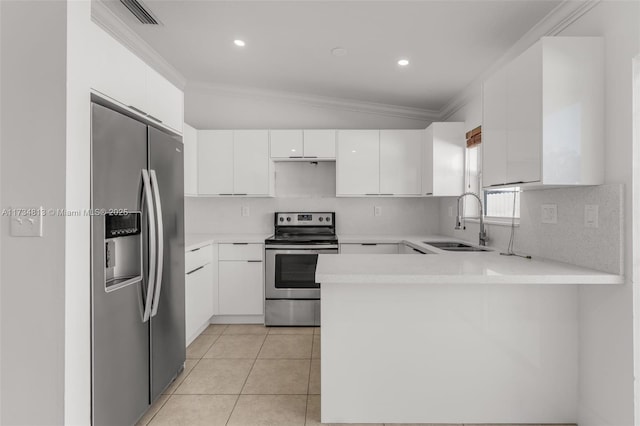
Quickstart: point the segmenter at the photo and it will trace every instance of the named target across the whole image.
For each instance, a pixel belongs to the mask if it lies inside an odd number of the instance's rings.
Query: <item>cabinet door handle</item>
[[[230,196],[234,194],[231,193],[221,193],[217,195],[224,196]]]
[[[390,193],[383,193],[378,195],[387,196],[392,196],[396,194]]]
[[[248,245],[248,243],[240,242],[235,242],[231,244],[235,245]]]
[[[198,248],[196,248],[189,251],[191,252],[195,252],[201,249],[201,247],[200,247]]]
[[[374,193],[367,193],[364,195],[369,196],[377,196],[380,194]]]
[[[362,246],[377,246],[377,243],[361,243]]]
[[[245,196],[249,194],[246,193],[236,193],[232,195],[239,196]]]
[[[289,156],[289,158],[294,159],[300,159],[305,157],[302,156]]]
[[[248,263],[262,263],[262,260],[247,260]]]
[[[489,185],[489,187],[503,186],[506,185],[512,185],[526,183],[523,181],[516,181],[512,182],[508,182],[496,184]]]
[[[425,254],[425,253],[417,249],[413,248],[414,251],[421,254]]]
[[[205,265],[204,265],[187,272],[186,276],[187,275],[189,275],[193,273],[199,271],[197,270],[203,269]]]
[[[147,113],[138,108],[134,107],[136,106],[129,105],[128,107],[138,113],[142,115],[147,116]]]
[[[159,119],[149,114],[147,114],[147,117],[159,123],[163,123],[162,120]]]
[[[425,195],[433,195],[433,193],[432,192],[429,192],[425,193]]]
[[[305,156],[302,158],[307,158],[312,159],[319,158],[316,156]]]

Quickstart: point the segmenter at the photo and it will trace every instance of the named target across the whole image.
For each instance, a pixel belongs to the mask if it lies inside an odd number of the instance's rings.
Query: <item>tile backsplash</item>
[[[624,274],[623,257],[624,236],[623,231],[623,218],[624,188],[622,184],[608,184],[600,186],[579,187],[539,190],[529,190],[521,193],[521,212],[520,225],[514,229],[514,250],[519,253],[550,259],[617,274]],[[479,224],[467,221],[467,230],[454,231],[455,217],[449,217],[449,207],[453,207],[455,213],[455,198],[446,198],[441,201],[440,224],[440,233],[477,243]],[[503,251],[508,247],[511,230],[508,226],[488,225],[489,245]],[[585,227],[585,205],[598,205],[598,228]],[[555,204],[557,208],[557,223],[551,224],[541,222],[543,204]]]
[[[336,211],[336,230],[340,234],[423,235],[437,233],[439,228],[439,201],[435,199],[407,198],[339,198],[335,197],[287,197],[265,198],[196,198],[186,197],[185,202],[185,221],[187,233],[273,233],[273,213],[279,211]],[[250,216],[246,217],[241,216],[242,207],[248,207]],[[374,206],[381,207],[382,216],[374,216]]]

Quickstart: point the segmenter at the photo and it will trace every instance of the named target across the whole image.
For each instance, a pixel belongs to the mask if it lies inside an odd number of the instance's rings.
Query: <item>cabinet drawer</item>
[[[364,243],[358,244],[354,243],[352,244],[347,243],[340,245],[340,253],[345,254],[398,254],[398,244],[390,243]]]
[[[256,260],[261,261],[263,258],[263,244],[235,243],[230,244],[219,244],[219,260],[223,261],[228,260],[232,261],[237,260],[237,261],[248,260]]]
[[[185,254],[185,272],[187,273],[198,267],[211,263],[212,259],[212,245],[207,245],[195,250],[187,251]]]

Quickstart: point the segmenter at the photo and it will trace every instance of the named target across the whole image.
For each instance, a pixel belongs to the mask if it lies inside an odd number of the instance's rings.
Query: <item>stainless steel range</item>
[[[315,276],[318,254],[338,254],[338,241],[335,231],[335,212],[279,212],[274,215],[275,234],[265,241],[266,260],[265,271],[265,324],[271,326],[320,326],[320,284],[315,281]]]

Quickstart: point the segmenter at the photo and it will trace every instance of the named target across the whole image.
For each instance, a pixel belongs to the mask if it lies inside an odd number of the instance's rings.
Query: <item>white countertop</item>
[[[189,251],[201,247],[214,243],[231,243],[235,242],[240,243],[264,243],[265,239],[272,235],[271,233],[265,234],[217,234],[195,233],[188,234],[185,234],[185,251]]]
[[[316,277],[321,284],[338,283],[432,284],[624,284],[624,276],[611,274],[545,259],[526,259],[514,256],[501,256],[498,250],[487,252],[446,252],[424,243],[430,241],[460,241],[452,238],[437,236],[397,236],[373,235],[367,236],[339,235],[339,243],[405,243],[433,254],[400,255],[396,254],[343,254],[337,255],[323,254],[319,256]]]
[[[624,284],[624,276],[606,273],[586,268],[540,258],[528,259],[512,256],[503,256],[493,247],[490,252],[447,252],[428,245],[427,241],[461,241],[448,237],[429,235],[420,236],[410,235],[403,236],[391,235],[341,235],[338,236],[340,243],[404,243],[431,254],[323,254],[319,256],[316,278],[322,283],[447,284]],[[253,234],[215,234],[196,233],[185,235],[185,250],[189,251],[212,243],[264,243],[271,233]]]

